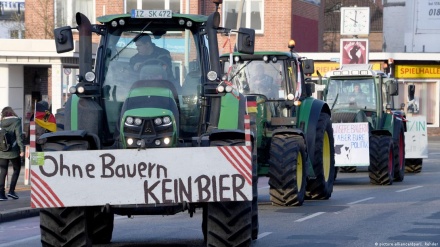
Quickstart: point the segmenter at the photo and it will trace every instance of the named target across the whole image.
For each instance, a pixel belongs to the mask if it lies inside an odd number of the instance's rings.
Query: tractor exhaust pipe
[[[79,11],[76,15],[76,21],[78,25],[79,35],[79,73],[80,75],[79,82],[83,81],[85,73],[92,71],[92,26],[89,19]]]

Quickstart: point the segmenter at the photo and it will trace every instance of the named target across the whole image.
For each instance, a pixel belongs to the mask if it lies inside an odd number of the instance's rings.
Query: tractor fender
[[[301,107],[299,119],[299,126],[304,125],[305,132],[306,136],[306,140],[307,152],[310,154],[314,154],[315,150],[315,143],[316,131],[320,115],[322,113],[329,114],[327,115],[331,116],[331,112],[330,108],[327,103],[321,100],[314,99],[309,97],[306,104],[302,103]],[[309,155],[310,160],[312,165],[314,163],[314,159],[313,155]]]
[[[97,150],[101,149],[100,141],[98,136],[95,134],[88,132],[85,130],[63,130],[65,131],[50,132],[42,135],[38,138],[39,140],[43,139],[47,139],[43,142],[51,142],[51,140],[58,140],[62,139],[73,140],[87,140],[89,143],[92,150]]]

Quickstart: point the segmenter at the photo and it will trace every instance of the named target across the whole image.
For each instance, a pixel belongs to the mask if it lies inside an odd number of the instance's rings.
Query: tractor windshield
[[[224,67],[224,72],[229,74],[231,81],[240,92],[244,94],[260,94],[265,96],[269,99],[283,99],[287,96],[282,83],[285,77],[285,73],[282,62],[275,63],[256,60],[252,60],[250,61],[245,61],[234,63],[233,67],[229,67],[229,63],[227,61]]]
[[[197,104],[199,95],[198,90],[201,81],[200,60],[200,55],[196,47],[200,44],[205,43],[205,38],[184,30],[176,30],[154,34],[146,28],[135,30],[131,29],[125,31],[117,30],[107,35],[102,43],[105,50],[104,60],[100,60],[100,66],[104,71],[100,74],[101,78],[102,92],[107,121],[110,132],[114,133],[116,124],[118,120],[122,105],[129,95],[133,85],[138,81],[151,80],[161,80],[171,82],[174,86],[181,101],[180,104],[183,110],[186,107],[199,109],[192,104]],[[187,114],[194,114],[194,122],[198,121],[198,112],[191,112]],[[203,51],[208,51],[207,46]],[[182,110],[182,115],[186,112]],[[194,132],[196,128],[192,128]]]
[[[334,105],[333,109],[339,109],[348,107],[353,108],[375,110],[377,101],[375,92],[376,92],[374,80],[373,78],[353,78],[347,79],[342,78],[338,79],[330,79],[328,85],[328,89],[327,96],[326,100],[330,106]]]

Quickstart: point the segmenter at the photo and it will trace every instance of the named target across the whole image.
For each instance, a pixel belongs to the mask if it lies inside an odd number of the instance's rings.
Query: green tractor
[[[332,121],[335,134],[341,128],[341,135],[335,136],[336,167],[348,172],[355,172],[358,166],[368,166],[370,183],[381,185],[389,185],[396,181],[403,181],[405,170],[405,139],[406,125],[404,119],[406,114],[400,109],[394,109],[393,96],[398,95],[398,83],[394,78],[390,78],[380,71],[371,70],[371,65],[358,65],[354,66],[344,65],[340,69],[327,72],[323,79],[325,87],[323,94],[325,100],[332,107]],[[359,132],[349,132],[363,125],[358,123],[364,123],[365,129]],[[365,152],[359,152],[354,155],[355,150],[361,150],[365,148]],[[366,135],[364,139],[360,138],[361,134]]]
[[[332,193],[335,169],[334,164],[334,145],[330,107],[323,101],[311,97],[314,89],[314,84],[307,75],[311,75],[314,69],[313,60],[301,58],[294,50],[294,44],[290,43],[290,52],[264,51],[259,51],[252,54],[244,54],[237,52],[222,55],[220,58],[229,83],[246,97],[248,113],[251,117],[251,129],[255,136],[253,153],[258,165],[258,176],[269,176],[270,196],[273,205],[284,206],[301,206],[305,199],[329,199]]]
[[[79,34],[79,72],[76,85],[70,88],[71,96],[58,116],[63,116],[62,130],[41,136],[43,152],[32,153],[32,207],[41,208],[40,216],[41,239],[43,246],[90,246],[94,244],[108,244],[111,240],[115,214],[131,217],[135,215],[172,215],[186,210],[192,218],[198,208],[203,210],[202,230],[207,246],[250,246],[258,234],[257,185],[257,166],[252,163],[252,137],[246,129],[246,106],[244,97],[237,97],[231,93],[219,90],[222,86],[217,35],[232,32],[220,26],[220,14],[215,12],[208,16],[173,13],[169,10],[133,10],[128,14],[109,15],[96,18],[101,24],[91,24],[88,18],[80,13],[76,14],[77,28],[63,27],[55,29],[55,41],[58,54],[70,51],[74,48],[72,29],[77,29]],[[145,35],[149,36],[154,45],[168,50],[172,59],[171,66],[165,66],[160,59],[146,60],[138,71],[131,67],[129,59],[137,53],[136,42]],[[237,37],[241,44],[236,48],[244,54],[253,54],[255,33],[253,29],[239,28]],[[101,36],[95,58],[92,56],[92,34]],[[213,1],[218,9],[219,1]],[[41,191],[43,187],[51,192]]]

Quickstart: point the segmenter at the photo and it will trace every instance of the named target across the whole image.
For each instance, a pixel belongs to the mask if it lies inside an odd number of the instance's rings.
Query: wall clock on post
[[[370,30],[370,7],[343,7],[340,9],[341,13],[341,27],[340,31],[341,35],[368,35]]]

